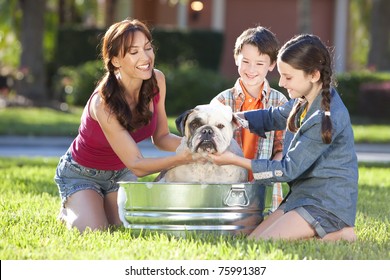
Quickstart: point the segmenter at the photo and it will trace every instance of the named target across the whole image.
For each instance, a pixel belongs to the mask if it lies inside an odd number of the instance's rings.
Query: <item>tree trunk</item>
[[[17,90],[18,94],[23,96],[30,100],[35,104],[41,104],[46,101],[47,88],[46,87],[46,75],[43,51],[44,18],[46,0],[37,0],[33,1],[27,0],[19,0],[23,15],[21,26],[21,42],[22,50],[19,70],[21,74],[18,83]]]
[[[373,0],[373,3],[371,17],[371,38],[370,42],[371,44],[369,54],[368,63],[368,67],[378,71],[390,71],[390,0]]]
[[[66,15],[66,9],[65,0],[59,0],[58,3],[58,18],[59,26],[63,26],[66,22],[66,18],[65,13]]]
[[[116,12],[117,0],[106,0],[105,3],[105,23],[106,27],[108,27],[113,24],[116,20]]]
[[[297,5],[298,13],[298,32],[301,33],[311,33],[312,31],[311,27],[312,23],[311,18],[311,0],[298,0],[298,7]]]

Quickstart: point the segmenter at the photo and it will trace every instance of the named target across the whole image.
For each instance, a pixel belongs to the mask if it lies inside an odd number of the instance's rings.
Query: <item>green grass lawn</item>
[[[137,236],[128,229],[122,228],[99,232],[87,232],[81,235],[75,230],[67,230],[56,218],[60,205],[60,200],[53,176],[58,159],[48,158],[0,158],[0,260],[34,260],[38,259],[49,260],[57,259],[120,260],[257,260],[300,260],[304,259],[329,260],[390,260],[390,244],[389,235],[390,227],[389,214],[390,188],[389,165],[360,165],[359,195],[356,228],[358,241],[351,244],[345,242],[325,243],[317,240],[288,242],[284,241],[250,241],[243,237],[221,236],[190,236],[184,239],[163,234],[149,233]]]
[[[68,112],[61,112],[45,108],[9,108],[5,109],[0,109],[0,135],[56,136],[76,136],[82,111],[82,108],[73,108]],[[380,123],[369,123],[361,124],[361,120],[353,124],[353,128],[355,135],[355,143],[390,143],[390,124]],[[178,134],[175,125],[175,117],[173,116],[168,119],[170,130],[174,133]]]
[[[82,108],[73,108],[68,112],[62,112],[47,108],[30,108],[10,107],[12,108],[0,109],[0,135],[43,136],[76,136],[80,122],[80,118],[82,113]]]

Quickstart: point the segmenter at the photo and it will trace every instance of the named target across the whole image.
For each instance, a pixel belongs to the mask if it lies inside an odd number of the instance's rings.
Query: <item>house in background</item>
[[[117,0],[117,10],[115,14],[116,19],[121,20],[127,17],[132,17],[147,22],[149,26],[161,28],[194,29],[209,29],[222,32],[224,36],[223,54],[216,54],[221,56],[220,73],[229,78],[236,78],[238,74],[233,57],[233,51],[235,40],[245,29],[259,25],[269,28],[277,37],[282,44],[297,34],[308,32],[317,35],[330,46],[334,47],[335,63],[336,72],[345,72],[346,59],[345,55],[347,47],[348,0]],[[271,75],[276,75],[276,69]]]

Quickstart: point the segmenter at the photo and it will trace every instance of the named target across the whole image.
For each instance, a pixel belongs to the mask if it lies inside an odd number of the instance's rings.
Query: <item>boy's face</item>
[[[269,56],[265,54],[260,54],[257,47],[249,44],[245,44],[242,48],[241,53],[237,56],[235,61],[238,68],[238,72],[242,81],[246,88],[256,86],[260,87],[263,83],[268,71],[272,71],[275,66],[275,63],[271,64],[271,60]]]

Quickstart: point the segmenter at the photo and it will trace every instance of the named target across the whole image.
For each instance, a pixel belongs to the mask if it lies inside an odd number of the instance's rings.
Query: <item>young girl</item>
[[[117,203],[118,181],[134,179],[138,176],[143,176],[192,161],[191,153],[187,150],[180,154],[162,158],[143,158],[136,143],[152,136],[153,143],[160,149],[174,152],[182,139],[169,132],[165,107],[166,84],[163,73],[153,68],[155,56],[152,44],[151,33],[143,23],[137,20],[126,20],[114,24],[110,27],[103,38],[102,55],[106,71],[105,75],[85,106],[78,135],[73,142],[65,155],[61,157],[56,171],[55,178],[62,200],[62,206],[59,217],[69,227],[75,227],[82,232],[87,228],[94,229],[104,229],[111,225],[117,225],[121,224],[118,214]]]
[[[216,164],[235,164],[252,170],[256,181],[265,184],[272,182],[287,182],[290,187],[290,192],[277,210],[273,213],[251,233],[250,237],[257,239],[300,239],[316,237],[326,240],[342,240],[353,241],[357,238],[354,232],[358,187],[358,170],[357,159],[354,147],[354,138],[348,112],[336,90],[331,87],[332,70],[330,52],[317,36],[311,35],[301,35],[293,38],[282,47],[278,55],[277,65],[280,76],[279,85],[287,89],[291,100],[282,106],[268,109],[244,112],[237,116],[248,120],[249,130],[263,136],[266,131],[287,128],[282,160],[268,160],[264,159],[250,160],[227,152],[221,155],[208,155]]]

